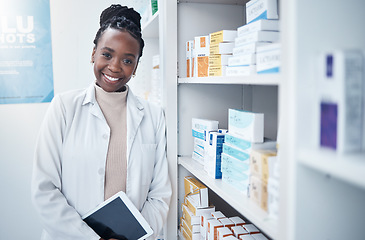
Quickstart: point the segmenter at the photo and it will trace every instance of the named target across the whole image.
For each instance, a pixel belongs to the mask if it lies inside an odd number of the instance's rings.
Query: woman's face
[[[105,91],[112,92],[120,91],[130,79],[135,72],[138,64],[140,46],[138,41],[126,31],[122,31],[108,27],[104,32],[98,41],[97,46],[93,51],[92,56],[94,64],[94,72],[97,84]]]

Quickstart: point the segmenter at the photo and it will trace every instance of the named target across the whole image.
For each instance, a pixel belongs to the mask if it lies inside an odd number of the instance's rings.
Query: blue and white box
[[[240,172],[249,175],[250,173],[250,165],[249,161],[242,161],[235,158],[225,153],[222,153],[221,156],[221,168],[223,172],[226,169],[235,169]]]
[[[249,161],[250,157],[250,155],[242,150],[238,148],[232,146],[226,143],[224,143],[223,146],[223,150],[222,152],[235,158],[241,161]]]
[[[246,22],[249,23],[256,21],[260,19],[279,19],[278,12],[278,7],[277,0],[252,0],[246,3]]]
[[[225,133],[219,132],[210,132],[208,136],[209,136],[206,142],[204,147],[205,151],[204,158],[204,169],[207,171],[208,175],[216,179],[218,179],[222,178],[221,167],[221,157],[224,140]]]
[[[219,122],[214,120],[202,119],[196,118],[192,118],[192,133],[193,137],[195,137],[201,139],[205,141],[208,133],[211,131],[217,131]]]
[[[272,43],[267,45],[258,47],[257,49],[256,58],[256,67],[257,73],[261,74],[264,73],[276,73],[280,72],[281,60],[281,44],[279,43]]]
[[[253,149],[275,149],[276,147],[276,141],[270,140],[266,138],[263,143],[253,143],[249,141],[243,139],[228,132],[225,136],[225,143],[238,148],[249,154],[250,154]]]
[[[257,113],[236,109],[229,109],[228,129],[230,133],[245,140],[255,143],[262,143],[264,138],[264,113]]]

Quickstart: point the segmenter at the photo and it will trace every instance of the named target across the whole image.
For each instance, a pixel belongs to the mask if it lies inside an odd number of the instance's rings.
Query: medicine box
[[[222,177],[221,168],[221,160],[222,146],[224,142],[224,139],[225,133],[214,132],[210,132],[207,140],[204,147],[205,151],[204,160],[204,169],[207,171],[208,175],[216,179],[220,179]]]
[[[261,42],[250,42],[252,43],[245,44],[238,47],[233,48],[233,56],[256,53],[257,49],[257,47],[266,45],[271,43]]]
[[[276,149],[276,141],[271,140],[267,138],[264,138],[264,142],[262,143],[253,143],[249,141],[243,139],[228,132],[229,133],[225,134],[225,143],[238,148],[248,153],[249,153],[254,149]]]
[[[193,47],[194,42],[192,41],[187,41],[186,44],[186,71],[187,69],[186,75],[187,77],[191,77],[192,75],[192,59],[193,53],[192,55]]]
[[[223,42],[230,42],[234,41],[234,40],[237,36],[237,30],[222,30],[210,34],[210,43],[211,45],[216,44]]]
[[[257,73],[261,74],[264,73],[277,73],[280,71],[281,59],[281,44],[279,43],[272,43],[267,45],[258,47],[257,49],[256,58],[256,65]]]
[[[242,235],[238,238],[241,240],[256,240],[250,235]]]
[[[204,163],[204,156],[200,155],[198,152],[194,151],[193,151],[192,155],[192,159],[203,165]]]
[[[260,149],[256,149],[251,152],[250,156],[250,160],[251,174],[255,174],[261,179],[265,182],[267,183],[268,179],[270,175],[270,169],[268,168],[272,165],[270,165],[270,161],[276,161],[276,157],[277,153],[276,150]],[[273,169],[271,169],[272,173]]]
[[[183,203],[182,206],[182,210],[183,218],[184,218],[188,225],[199,225],[200,223],[200,216],[195,216],[190,210],[187,206],[187,205]]]
[[[183,236],[186,240],[200,240],[200,233],[193,233],[189,232],[189,229],[187,229],[183,226],[181,224],[181,232]]]
[[[224,218],[220,218],[219,221],[226,227],[230,229],[234,226],[236,225],[228,218],[226,217]]]
[[[249,161],[241,161],[227,154],[223,153],[222,152],[221,159],[221,171],[227,171],[227,169],[232,168],[233,168],[242,173],[249,174],[250,172],[250,166]]]
[[[231,228],[232,231],[235,237],[238,238],[242,235],[245,235],[250,234],[241,226],[235,226]]]
[[[197,195],[189,195],[184,198],[184,203],[195,216],[201,216],[202,214],[209,213],[209,214],[214,211],[215,211],[215,207],[214,206],[204,207],[204,208],[199,206],[198,204]]]
[[[236,38],[235,41],[235,47],[238,47],[249,43],[258,42],[270,42],[268,43],[275,42],[279,42],[280,38],[280,32],[268,31],[257,31],[255,32],[251,32]]]
[[[219,220],[215,219],[210,219],[212,220],[208,220],[208,239],[211,240],[218,240],[218,228],[220,228],[224,227],[222,223]]]
[[[234,237],[236,236],[230,235],[225,237],[224,236],[223,240],[236,240],[239,238]]]
[[[224,143],[223,146],[223,150],[222,152],[237,159],[241,161],[245,161],[249,160],[250,156],[249,153],[245,152],[244,151],[240,149],[230,145],[226,143]]]
[[[251,234],[260,233],[259,229],[257,229],[257,227],[253,224],[247,224],[243,226],[247,232],[249,232]]]
[[[241,226],[246,224],[246,222],[241,218],[237,216],[232,217],[228,218],[236,225],[234,226]]]
[[[214,44],[210,45],[210,49],[209,53],[210,55],[221,54],[232,54],[233,50],[233,49],[235,46],[235,42],[221,42],[223,43]]]
[[[249,66],[227,66],[226,69],[226,76],[246,76],[256,74],[256,65],[251,65]]]
[[[255,21],[237,28],[237,37],[239,37],[248,33],[258,31],[279,31],[279,20],[271,20],[265,19],[261,19],[256,21]]]
[[[263,233],[256,233],[251,235],[253,237],[254,237],[255,240],[267,240],[269,239],[262,234]]]
[[[226,237],[229,236],[233,236],[233,232],[227,227],[221,227],[223,228],[218,228],[218,238],[219,240],[223,240],[225,236]]]
[[[208,220],[214,219],[210,214],[208,215],[202,215],[201,218],[201,240],[207,240],[208,238]]]
[[[211,131],[217,131],[219,122],[214,120],[202,119],[196,118],[192,118],[192,136],[200,139],[204,141],[206,140],[207,134]]]
[[[209,75],[210,77],[215,76],[226,76],[226,70],[227,66],[223,66],[221,65],[219,66],[209,66]]]
[[[228,66],[247,66],[256,64],[256,54],[254,53],[250,53],[252,54],[246,54],[235,56],[230,57],[228,61]]]
[[[279,18],[278,13],[277,0],[252,0],[246,3],[246,22],[249,23],[256,21],[260,19],[277,19]]]
[[[209,47],[209,36],[197,36],[199,37],[194,37],[194,41],[193,60],[193,70],[192,68],[193,73],[193,77],[207,77],[208,75],[208,69]]]
[[[222,218],[226,218],[226,216],[220,211],[214,211],[216,212],[211,212],[211,216],[216,219],[218,220]]]
[[[218,54],[214,55],[210,55],[209,58],[209,67],[214,66],[227,66],[228,64],[228,60],[231,55],[227,55]]]
[[[264,136],[264,113],[257,113],[236,109],[229,109],[228,129],[230,133],[243,139],[255,143],[262,143]]]
[[[335,50],[320,54],[319,98],[320,126],[320,146],[336,150],[339,153],[361,151],[363,138],[364,118],[363,98],[364,94],[364,78],[363,71],[364,67],[363,53],[359,50]]]
[[[266,183],[259,178],[259,177],[255,175],[251,175],[250,179],[249,192],[250,196],[250,200],[251,200],[259,206],[265,211],[267,211],[268,203],[268,196],[267,183]]]
[[[195,225],[191,225],[187,224],[187,223],[184,218],[180,219],[182,220],[182,225],[187,231],[188,229],[188,233],[200,233],[200,226],[199,224]]]
[[[186,176],[185,178],[184,176],[184,181],[185,195],[197,195],[198,197],[198,201],[197,206],[200,207],[207,207],[209,206],[208,191],[207,187],[198,180],[195,178],[191,176]]]

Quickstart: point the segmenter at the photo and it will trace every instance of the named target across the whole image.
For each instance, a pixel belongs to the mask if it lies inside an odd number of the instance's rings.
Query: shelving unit
[[[363,224],[365,193],[365,153],[339,155],[334,152],[318,147],[318,125],[316,71],[316,60],[319,52],[330,49],[359,48],[365,52],[365,31],[362,25],[365,20],[365,16],[362,12],[365,7],[365,1],[352,0],[348,1],[334,0],[317,1],[313,0],[279,0],[282,53],[282,61],[281,74],[256,75],[236,77],[185,78],[185,42],[195,37],[224,29],[234,29],[246,23],[244,7],[247,0],[183,0],[177,1],[159,0],[159,12],[144,29],[145,36],[151,36],[159,40],[160,67],[164,84],[164,104],[167,127],[167,155],[174,194],[171,203],[164,239],[173,240],[178,238],[178,219],[180,215],[179,209],[183,196],[182,189],[184,176],[190,174],[198,178],[227,203],[227,207],[231,207],[257,226],[270,238],[283,240],[320,239],[363,239],[365,235]],[[238,108],[265,113],[265,137],[275,138],[279,132],[280,184],[280,215],[278,220],[269,219],[267,215],[242,195],[220,180],[213,180],[206,175],[199,164],[190,159],[193,145],[191,133],[191,117],[198,117],[218,120],[222,129],[228,126],[228,108]]]

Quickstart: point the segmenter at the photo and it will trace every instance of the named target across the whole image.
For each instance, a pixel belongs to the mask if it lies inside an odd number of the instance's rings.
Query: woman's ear
[[[92,53],[91,59],[91,63],[94,63],[95,62],[95,58],[94,57],[96,50],[94,46]]]

